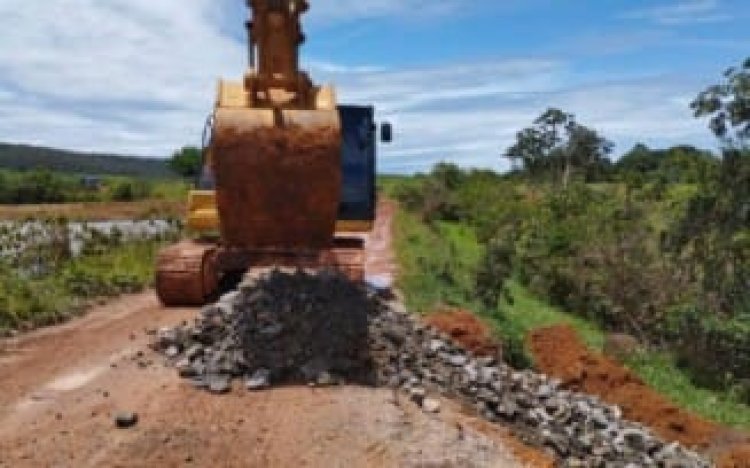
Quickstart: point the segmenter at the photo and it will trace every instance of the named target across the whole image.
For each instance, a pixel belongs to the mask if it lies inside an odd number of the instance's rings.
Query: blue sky
[[[750,56],[748,0],[361,0],[311,0],[311,13],[304,18],[308,41],[303,50],[303,61],[316,81],[336,83],[341,101],[377,105],[380,118],[394,122],[397,141],[382,150],[380,168],[387,173],[425,170],[436,161],[453,160],[464,166],[507,168],[500,155],[516,133],[551,105],[575,114],[581,123],[594,127],[616,143],[618,155],[640,140],[655,147],[686,143],[704,147],[716,145],[704,122],[693,119],[687,104],[702,88],[717,81],[724,69]],[[182,144],[197,144],[204,119],[211,109],[217,77],[237,78],[245,71],[244,0],[45,0],[0,0],[0,14],[5,23],[0,36],[0,141],[24,142],[75,149],[163,157]]]

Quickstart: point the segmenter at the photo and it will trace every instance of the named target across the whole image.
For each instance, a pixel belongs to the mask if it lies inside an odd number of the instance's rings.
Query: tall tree
[[[601,136],[594,130],[578,124],[574,121],[570,121],[566,127],[568,138],[567,144],[563,148],[563,171],[564,185],[567,186],[569,179],[574,168],[579,168],[587,170],[597,167],[607,160],[608,155],[612,152],[613,144]]]
[[[710,116],[710,129],[728,146],[745,146],[750,139],[750,56],[741,66],[729,68],[724,74],[724,82],[709,87],[698,95],[691,105],[696,117]]]
[[[537,128],[527,128],[517,133],[514,145],[507,149],[504,156],[512,161],[515,166],[519,161],[524,170],[534,175],[542,170],[544,156],[549,150],[544,140],[543,135]]]
[[[505,153],[505,157],[514,161],[521,161],[525,170],[532,176],[551,174],[561,181],[566,188],[574,171],[588,169],[604,162],[613,149],[613,145],[594,130],[577,123],[574,115],[555,108],[550,108],[534,121],[533,126],[522,130],[516,136],[516,141]]]

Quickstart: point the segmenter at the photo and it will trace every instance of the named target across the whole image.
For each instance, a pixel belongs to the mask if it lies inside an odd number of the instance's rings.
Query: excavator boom
[[[298,108],[313,108],[314,104],[310,100],[313,86],[309,78],[299,70],[299,48],[305,41],[299,17],[309,9],[307,1],[303,0],[248,0],[248,6],[253,10],[253,19],[247,22],[250,53],[250,69],[256,71],[246,78],[245,88],[254,93],[252,97],[258,106],[294,106]],[[281,94],[282,90],[289,94]]]

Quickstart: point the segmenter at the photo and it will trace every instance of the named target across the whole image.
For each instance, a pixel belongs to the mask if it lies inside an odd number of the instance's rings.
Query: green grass
[[[482,254],[482,249],[470,228],[440,222],[431,228],[422,223],[413,215],[399,209],[396,215],[395,245],[399,256],[400,268],[398,283],[400,289],[406,293],[406,304],[409,309],[421,314],[425,314],[446,306],[466,306],[472,299],[473,269]]]
[[[504,300],[499,309],[509,322],[513,323],[524,336],[537,328],[563,324],[567,324],[573,327],[588,346],[596,350],[602,350],[604,341],[604,333],[594,324],[586,319],[565,313],[560,309],[549,304],[535,297],[525,288],[516,281],[510,281],[507,285],[513,299],[510,303]]]
[[[0,333],[13,329],[27,329],[59,323],[79,313],[96,298],[115,296],[120,294],[140,291],[152,283],[155,255],[161,243],[154,241],[143,241],[108,247],[99,253],[93,253],[74,259],[63,261],[47,274],[41,277],[31,277],[8,265],[0,264]]]
[[[151,182],[152,185],[150,197],[161,200],[176,201],[187,201],[188,193],[193,186],[192,182],[187,181],[180,179],[163,179]]]
[[[534,296],[518,282],[510,281],[508,287],[513,301],[505,301],[496,309],[490,311],[474,298],[473,281],[475,268],[483,253],[483,249],[470,227],[438,222],[433,228],[425,225],[413,214],[401,210],[397,213],[395,225],[395,244],[400,266],[398,285],[404,294],[407,307],[414,312],[426,314],[446,306],[459,307],[474,311],[493,328],[504,344],[506,355],[517,365],[531,364],[530,352],[525,347],[527,333],[536,328],[558,324],[570,324],[589,347],[601,351],[605,334],[592,322],[554,307]],[[741,403],[737,396],[729,392],[714,391],[701,388],[692,383],[688,375],[666,354],[654,352],[647,352],[625,364],[650,385],[681,406],[708,419],[734,427],[750,429],[750,406]]]
[[[406,186],[417,186],[421,183],[418,178],[413,176],[393,175],[378,175],[377,180],[377,190],[379,194],[391,199],[396,199],[397,192],[402,188]]]
[[[650,386],[666,396],[679,406],[689,410],[708,419],[730,426],[750,431],[750,406],[741,402],[738,396],[729,391],[719,392],[698,387],[692,382],[687,374],[679,368],[669,354],[654,352],[644,352],[628,360],[626,365],[645,381]]]

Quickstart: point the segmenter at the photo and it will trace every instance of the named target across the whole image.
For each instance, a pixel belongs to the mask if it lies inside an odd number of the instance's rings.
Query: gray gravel
[[[485,419],[512,427],[521,440],[554,453],[562,466],[609,467],[647,466],[670,467],[709,467],[707,460],[677,444],[660,440],[646,428],[623,419],[620,408],[602,402],[595,397],[566,390],[555,380],[531,371],[517,371],[494,359],[473,356],[439,332],[406,313],[399,304],[391,303],[333,273],[310,274],[274,272],[243,282],[237,291],[226,295],[218,302],[203,309],[193,325],[160,330],[152,347],[166,355],[182,377],[188,379],[197,387],[216,393],[230,392],[232,378],[242,379],[247,390],[258,391],[276,384],[305,383],[324,385],[346,382],[388,386],[401,390],[427,413],[440,412],[439,396],[452,398],[472,407]]]

